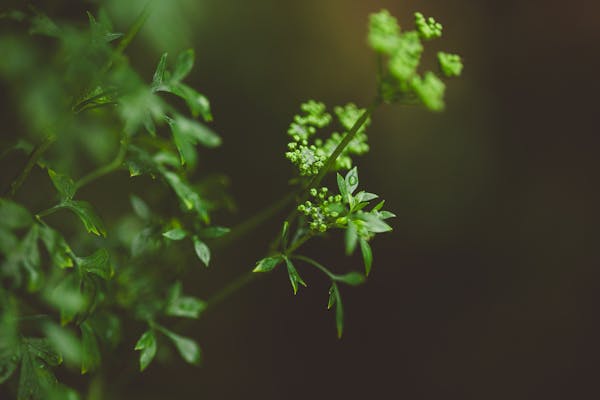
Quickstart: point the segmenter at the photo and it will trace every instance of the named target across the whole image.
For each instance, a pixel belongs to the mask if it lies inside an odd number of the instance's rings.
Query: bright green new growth
[[[301,105],[301,110],[306,113],[302,115],[296,115],[288,130],[288,135],[292,137],[292,142],[288,143],[288,151],[285,155],[298,169],[300,176],[313,176],[318,174],[328,158],[339,144],[346,133],[365,111],[352,103],[334,108],[339,124],[345,130],[342,134],[334,131],[327,139],[317,138],[311,142],[312,136],[316,135],[319,129],[328,127],[332,121],[331,115],[326,112],[326,106],[322,103],[311,100]],[[352,166],[352,155],[361,155],[369,151],[367,142],[366,127],[371,123],[369,118],[360,128],[353,139],[344,149],[335,161],[335,170],[348,169]]]
[[[442,52],[438,52],[438,59],[442,72],[448,77],[455,77],[460,76],[463,66],[461,58],[459,55]]]
[[[371,15],[369,27],[369,43],[374,50],[388,58],[388,68],[380,77],[380,92],[381,100],[388,103],[404,102],[410,103],[416,98],[431,111],[440,111],[444,109],[444,94],[445,84],[431,71],[426,72],[424,76],[420,76],[418,70],[424,49],[421,40],[432,40],[442,36],[442,26],[432,18],[426,18],[420,13],[415,13],[415,19],[416,31],[401,31],[395,18],[391,17],[387,11],[383,10],[378,13]],[[439,52],[438,57],[442,71],[446,77],[458,76],[463,68],[459,56]]]

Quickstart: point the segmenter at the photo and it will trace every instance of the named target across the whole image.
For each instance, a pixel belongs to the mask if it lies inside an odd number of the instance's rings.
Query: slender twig
[[[33,149],[26,164],[24,168],[14,181],[10,184],[8,196],[13,197],[22,185],[29,175],[34,167],[42,156],[48,149],[57,139],[55,135],[50,134],[37,146]]]
[[[334,274],[321,264],[314,260],[310,258],[300,255],[295,255],[289,258],[295,259],[306,262],[307,263],[317,268],[327,275],[327,276],[333,280],[336,280],[337,276]]]
[[[79,189],[84,186],[95,180],[116,170],[120,168],[124,161],[127,151],[128,142],[125,138],[121,140],[119,150],[117,155],[113,161],[105,165],[100,167],[86,175],[76,182],[76,188]]]

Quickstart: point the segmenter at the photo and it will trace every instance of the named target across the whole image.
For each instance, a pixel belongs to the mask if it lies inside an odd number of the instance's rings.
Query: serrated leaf
[[[60,233],[46,225],[42,225],[38,227],[40,237],[46,248],[51,258],[54,265],[60,268],[68,268],[73,266],[73,261],[71,257],[73,255],[72,251]]]
[[[68,200],[63,202],[62,202],[60,206],[68,209],[74,212],[79,218],[88,232],[100,236],[106,236],[106,232],[103,225],[102,221],[96,213],[90,203],[83,201]]]
[[[86,257],[78,257],[77,262],[80,268],[85,271],[96,275],[106,280],[111,279],[114,274],[114,270],[110,262],[110,255],[107,249],[99,249],[91,255]]]
[[[76,190],[76,186],[74,181],[69,177],[63,174],[58,173],[51,169],[48,169],[48,173],[51,180],[56,189],[59,193],[61,200],[71,200],[75,194]]]
[[[365,276],[360,273],[356,272],[352,272],[342,275],[335,275],[335,280],[349,285],[352,286],[357,286],[362,284],[366,281]]]
[[[9,230],[23,228],[29,225],[33,222],[31,215],[27,209],[21,205],[15,202],[6,199],[0,198],[0,226]]]
[[[268,272],[273,270],[276,266],[282,262],[282,258],[280,256],[276,256],[274,257],[270,257],[264,258],[258,261],[256,264],[255,269],[254,267],[253,272]]]
[[[181,240],[185,238],[187,235],[186,231],[180,228],[175,228],[168,231],[162,233],[162,235],[168,239],[175,241]]]
[[[370,273],[372,266],[372,261],[373,259],[372,252],[371,248],[369,244],[366,240],[361,238],[360,241],[361,252],[362,254],[365,267],[365,274],[368,276]]]
[[[95,333],[90,325],[86,321],[80,325],[82,337],[81,342],[82,347],[81,352],[82,363],[81,361],[81,373],[84,374],[89,371],[94,371],[100,366],[101,360],[101,356]]]
[[[354,167],[346,174],[345,179],[348,195],[350,195],[355,191],[358,186],[359,182],[358,176],[357,167]]]
[[[147,220],[151,218],[152,214],[147,204],[139,197],[134,195],[130,195],[130,201],[133,209],[136,215],[142,219]]]
[[[173,342],[181,356],[185,361],[191,364],[195,365],[199,365],[201,360],[201,350],[197,343],[193,340],[189,338],[182,336],[170,331],[163,329],[163,331],[168,338]]]
[[[306,287],[307,285],[300,276],[290,259],[286,257],[285,260],[287,268],[289,279],[293,289],[294,295],[296,295],[298,290],[298,284],[300,284]]]
[[[195,251],[198,257],[206,267],[208,267],[210,262],[211,254],[209,247],[202,241],[196,237],[193,238],[193,239]]]
[[[137,342],[134,349],[140,351],[141,351],[139,360],[140,362],[140,371],[144,371],[155,357],[157,349],[157,344],[155,335],[152,330],[148,330],[143,334]]]
[[[177,81],[181,80],[187,76],[190,72],[194,64],[194,60],[195,56],[193,49],[188,49],[178,54],[177,58],[173,72],[171,78],[172,80]]]
[[[155,90],[162,85],[164,79],[166,67],[166,64],[168,53],[163,53],[160,59],[154,74],[153,77],[152,86],[153,90]]]

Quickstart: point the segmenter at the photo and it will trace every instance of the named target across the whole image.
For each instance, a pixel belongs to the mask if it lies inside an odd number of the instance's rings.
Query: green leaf
[[[193,66],[195,54],[193,49],[188,49],[178,54],[176,62],[175,67],[172,74],[172,80],[177,81],[181,80],[187,76],[190,72]]]
[[[167,91],[183,99],[186,103],[194,119],[200,115],[207,123],[213,120],[209,101],[206,97],[187,85],[180,83],[174,83],[176,84],[169,85],[163,88],[163,90]]]
[[[349,201],[349,195],[348,193],[346,180],[338,173],[336,174],[337,178],[337,182],[340,193],[344,202],[348,203]]]
[[[176,334],[163,328],[163,331],[165,334],[175,345],[182,358],[187,362],[194,365],[199,365],[201,360],[201,350],[197,343],[193,340],[189,338]]]
[[[68,268],[73,266],[73,262],[72,258],[73,254],[72,251],[60,233],[46,225],[40,225],[38,229],[39,231],[40,237],[46,248],[52,260],[52,263],[60,268]]]
[[[281,256],[277,256],[273,257],[270,257],[264,258],[258,261],[256,264],[255,269],[254,267],[253,272],[268,272],[273,270],[282,260]]]
[[[86,257],[77,258],[77,262],[80,268],[85,271],[96,275],[106,280],[110,280],[114,274],[114,270],[110,262],[110,255],[107,249],[103,249],[98,250],[91,255]]]
[[[368,230],[373,233],[383,233],[391,231],[393,229],[389,225],[375,215],[368,213],[362,213],[358,215],[358,218],[365,222],[365,225]]]
[[[59,206],[69,209],[77,215],[85,227],[88,232],[100,236],[107,236],[101,219],[97,216],[90,203],[83,201],[66,200]]]
[[[130,201],[133,209],[137,216],[144,220],[148,220],[151,218],[152,214],[147,204],[140,198],[134,195],[130,195]]]
[[[371,193],[362,191],[358,193],[357,194],[355,197],[358,202],[368,202],[375,199],[379,197],[378,195]]]
[[[74,181],[66,175],[58,173],[51,169],[48,169],[48,173],[53,184],[59,193],[61,200],[71,200],[74,196],[77,189]]]
[[[161,86],[163,82],[165,74],[166,64],[168,53],[163,53],[160,59],[154,74],[153,77],[152,86],[153,90],[155,90]]]
[[[46,286],[44,289],[43,298],[51,306],[60,311],[61,317],[61,322],[63,325],[71,321],[76,315],[84,310],[87,305],[87,301],[80,289],[80,280],[77,274],[68,274],[54,286]]]
[[[203,229],[199,232],[199,236],[203,238],[209,239],[213,239],[221,237],[229,233],[230,232],[230,228],[218,226],[212,226]]]
[[[293,289],[294,295],[297,294],[298,288],[298,284],[300,284],[306,287],[307,285],[300,276],[289,258],[285,257],[285,260],[288,272],[288,275]]]
[[[365,267],[365,274],[368,276],[370,273],[372,266],[372,261],[373,259],[372,252],[371,248],[369,244],[366,240],[361,238],[360,240],[360,244],[361,252],[362,254]]]
[[[157,349],[157,344],[155,335],[152,330],[148,330],[143,334],[137,342],[134,349],[140,351],[140,371],[144,371],[155,357]]]
[[[61,354],[57,352],[51,344],[48,339],[32,338],[23,338],[23,344],[27,349],[24,351],[28,351],[36,357],[40,359],[50,366],[56,367],[61,364],[63,360]]]
[[[366,281],[365,276],[357,272],[352,272],[342,275],[335,275],[335,280],[352,286],[357,286],[362,284]]]
[[[49,323],[44,326],[44,330],[47,337],[52,346],[57,352],[61,354],[67,364],[71,366],[80,366],[82,361],[81,343],[79,339],[69,330],[63,327],[61,327],[53,323]]]
[[[81,368],[81,373],[84,374],[89,371],[94,371],[100,366],[101,360],[101,356],[95,333],[91,326],[85,321],[80,327],[82,338],[82,346],[81,355],[82,359]]]
[[[40,363],[36,358],[36,356],[28,351],[24,351],[21,360],[19,383],[17,395],[17,400],[40,400],[45,399],[47,392],[57,383],[56,379],[48,367],[45,363]]]
[[[358,238],[357,230],[352,220],[349,220],[347,226],[345,233],[345,251],[346,255],[352,255],[354,252],[357,244]]]
[[[329,296],[328,309],[335,304],[336,305],[335,316],[338,338],[341,338],[343,333],[343,307],[340,293],[337,285],[334,281],[329,291]]]
[[[170,289],[169,300],[165,311],[166,315],[196,319],[198,318],[202,311],[206,309],[207,303],[194,297],[188,296],[182,296],[182,287],[181,282],[178,282]]]
[[[355,191],[358,186],[359,182],[358,176],[357,167],[354,167],[346,174],[345,179],[347,191],[348,195],[350,195]]]
[[[21,205],[15,202],[6,199],[0,198],[0,226],[9,230],[23,228],[29,225],[33,222],[31,215],[27,209]]]
[[[178,115],[173,119],[169,119],[168,121],[176,144],[180,153],[182,164],[185,164],[186,160],[186,151],[189,152],[185,147],[187,144],[192,145],[201,144],[208,148],[214,148],[221,145],[221,138],[206,126],[194,120]]]
[[[393,213],[388,211],[381,211],[380,213],[379,211],[378,217],[383,220],[396,217],[397,216]]]
[[[285,220],[283,226],[282,225],[281,237],[281,241],[283,248],[286,248],[287,246],[288,234],[289,228],[289,224],[287,220]]]
[[[208,267],[210,262],[211,254],[209,247],[202,241],[196,237],[193,238],[193,239],[195,251],[198,257],[206,267]]]
[[[162,235],[168,239],[175,241],[181,240],[185,238],[187,235],[186,231],[180,228],[175,228],[173,229],[165,232],[164,231]]]
[[[204,222],[208,223],[209,219],[208,212],[208,204],[201,198],[199,194],[195,191],[177,175],[169,171],[164,171],[163,175],[165,179],[173,189],[187,211],[194,210]]]
[[[39,251],[38,242],[39,233],[37,225],[33,225],[21,243],[21,251],[23,258],[23,265],[28,274],[28,290],[33,292],[39,290],[42,284],[42,272],[40,268],[41,261]]]

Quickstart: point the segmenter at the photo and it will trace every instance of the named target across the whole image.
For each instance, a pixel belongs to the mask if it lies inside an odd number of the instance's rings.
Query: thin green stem
[[[337,279],[336,275],[334,274],[321,264],[314,260],[310,258],[303,256],[299,255],[296,255],[289,258],[295,259],[306,262],[307,263],[317,268],[327,275],[328,277],[334,281]]]
[[[245,286],[249,283],[255,280],[259,275],[259,274],[248,271],[242,275],[237,278],[215,294],[208,299],[207,304],[207,309],[209,309],[220,303],[236,292],[241,288]]]
[[[37,163],[42,156],[57,139],[55,135],[50,134],[38,145],[33,149],[24,168],[14,181],[10,184],[9,189],[9,196],[14,197],[16,193],[25,181],[31,172],[33,168]]]
[[[112,172],[120,168],[124,161],[127,152],[128,140],[122,138],[120,145],[118,153],[114,160],[108,164],[102,166],[86,175],[76,182],[76,189],[79,189],[84,186],[99,178]]]
[[[40,220],[41,222],[40,218],[41,218],[54,213],[63,208],[62,204],[59,204],[39,212],[35,214],[36,219]]]

